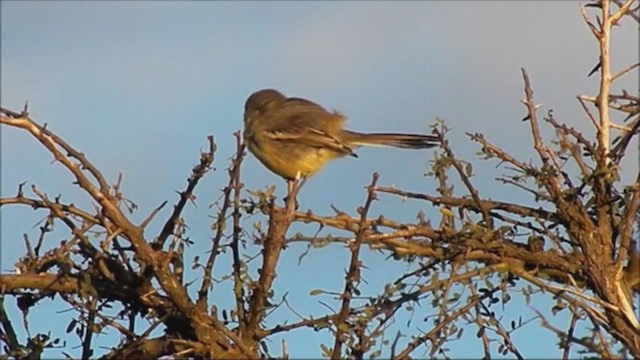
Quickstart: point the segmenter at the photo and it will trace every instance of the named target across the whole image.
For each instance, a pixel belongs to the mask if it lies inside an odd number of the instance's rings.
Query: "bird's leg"
[[[288,203],[291,196],[295,202],[295,209],[298,209],[299,205],[297,201],[297,195],[299,191],[306,182],[307,177],[302,177],[300,171],[296,175],[295,179],[291,180],[287,180],[287,189],[288,193],[284,200],[285,202],[285,207]]]

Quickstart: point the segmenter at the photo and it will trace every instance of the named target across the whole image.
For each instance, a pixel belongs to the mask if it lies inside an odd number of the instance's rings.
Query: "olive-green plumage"
[[[344,129],[345,117],[335,112],[329,112],[316,103],[300,98],[288,98],[278,91],[271,89],[264,89],[254,93],[246,100],[244,118],[244,138],[248,148],[263,164],[273,172],[289,180],[299,177],[307,177],[318,171],[330,160],[348,155],[358,157],[352,150],[362,145],[379,146],[390,146],[402,148],[419,149],[429,148],[439,145],[440,137],[432,135],[383,133],[367,134],[354,132]]]

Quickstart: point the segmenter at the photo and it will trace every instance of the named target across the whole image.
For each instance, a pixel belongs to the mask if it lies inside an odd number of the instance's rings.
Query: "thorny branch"
[[[342,302],[338,317],[336,324],[335,341],[333,349],[332,359],[341,359],[343,339],[344,334],[348,328],[347,320],[350,310],[350,301],[360,281],[360,268],[361,266],[359,258],[360,249],[366,230],[365,224],[367,220],[367,216],[372,202],[376,199],[375,190],[379,175],[374,172],[371,184],[367,190],[368,195],[364,206],[358,209],[360,215],[359,230],[351,247],[351,257],[348,271],[345,278],[345,287],[341,296]],[[363,354],[354,355],[357,359],[361,359]]]
[[[142,268],[150,268],[162,289],[166,293],[175,309],[189,324],[184,330],[200,341],[204,341],[209,344],[210,354],[217,353],[222,355],[229,347],[229,340],[236,344],[240,352],[251,355],[250,350],[233,334],[228,331],[218,320],[198,312],[195,306],[190,300],[185,290],[169,269],[169,260],[164,254],[153,249],[142,234],[142,228],[133,225],[121,211],[116,203],[117,199],[110,194],[110,188],[103,176],[86,157],[50,131],[31,120],[26,112],[18,114],[3,108],[0,123],[22,129],[27,131],[52,153],[55,159],[72,173],[78,185],[99,204],[101,209],[96,216],[100,224],[128,241],[136,255],[134,258]],[[108,255],[100,254],[90,243],[83,233],[63,211],[74,213],[78,216],[89,218],[85,212],[74,211],[72,207],[62,207],[49,200],[33,186],[33,190],[40,198],[41,204],[52,212],[55,218],[59,219],[69,227],[74,235],[78,237],[91,258],[98,259],[110,259]],[[213,160],[213,144],[209,151],[210,158],[202,157],[201,170],[207,169],[209,160]],[[117,267],[121,274],[127,274],[134,280],[139,274],[131,274],[121,267]],[[109,276],[110,271],[106,269],[107,278],[113,281],[122,281],[122,278],[118,279]],[[89,175],[99,184],[99,189],[94,186]],[[19,197],[13,201],[25,203],[24,199]],[[76,159],[80,164],[73,163],[71,159]],[[6,204],[12,202],[5,199],[2,203]]]
[[[134,225],[120,207],[123,200],[119,185],[110,186],[101,172],[85,156],[45,127],[33,122],[25,111],[1,110],[0,124],[28,131],[73,177],[74,181],[96,204],[93,212],[52,197],[34,185],[28,197],[21,184],[16,195],[0,199],[0,206],[25,205],[46,213],[35,248],[25,233],[26,255],[15,264],[16,274],[0,274],[0,339],[14,356],[39,354],[52,344],[47,338],[32,336],[22,345],[4,307],[4,296],[16,296],[26,322],[28,310],[46,297],[57,294],[82,316],[81,357],[94,357],[96,333],[107,326],[121,333],[126,341],[110,350],[104,358],[153,358],[165,356],[204,358],[241,358],[269,356],[265,341],[269,336],[305,328],[332,332],[334,345],[324,355],[340,358],[346,345],[350,358],[389,356],[400,359],[413,356],[418,348],[429,342],[431,356],[447,356],[447,342],[463,333],[457,324],[475,324],[486,357],[492,356],[491,342],[500,341],[499,353],[524,358],[510,334],[525,325],[519,324],[508,330],[492,306],[499,303],[506,307],[512,294],[521,291],[525,299],[536,292],[554,295],[556,303],[550,312],[571,311],[571,320],[566,331],[553,327],[545,314],[534,309],[543,326],[559,336],[562,356],[569,359],[576,351],[587,351],[609,358],[626,351],[633,357],[640,357],[640,326],[632,304],[640,292],[640,259],[637,241],[640,201],[640,172],[630,184],[623,185],[617,172],[631,142],[638,137],[640,125],[639,97],[630,93],[611,94],[611,83],[638,70],[638,62],[612,72],[609,48],[611,30],[625,15],[639,22],[637,0],[605,0],[581,8],[583,17],[600,48],[599,61],[593,72],[600,72],[600,88],[597,96],[581,95],[577,97],[596,133],[594,139],[557,120],[550,111],[541,123],[529,75],[522,69],[526,114],[536,159],[524,161],[493,144],[481,134],[466,134],[479,145],[485,159],[497,159],[510,172],[497,180],[522,190],[532,201],[510,202],[483,198],[471,179],[473,175],[469,164],[455,156],[447,140],[432,164],[440,196],[377,185],[377,174],[369,186],[367,200],[356,217],[340,211],[328,216],[297,210],[296,196],[302,184],[292,182],[283,208],[276,205],[270,193],[259,201],[243,198],[240,166],[245,152],[238,135],[221,206],[214,222],[211,246],[196,300],[192,300],[172,261],[177,251],[174,240],[167,251],[162,250],[172,233],[179,240],[183,222],[180,216],[187,202],[195,200],[194,188],[212,165],[215,148],[212,137],[158,237],[149,242],[142,230],[157,217],[164,204],[152,211],[140,225]],[[318,247],[335,243],[349,246],[351,257],[343,291],[325,292],[338,298],[340,309],[313,318],[298,315],[298,321],[267,326],[266,318],[281,305],[272,305],[278,263],[286,245],[302,242]],[[368,215],[371,203],[380,193],[423,202],[426,208],[441,208],[442,222],[436,227],[420,212],[415,223]],[[360,285],[364,254],[369,250],[387,255],[389,261],[406,261],[410,268],[377,294],[362,294]],[[257,207],[268,219],[267,231],[258,231],[262,252],[254,258],[261,260],[258,279],[252,282],[245,272],[242,216],[252,214]],[[215,303],[211,304],[214,266],[225,249],[230,249],[229,279],[233,284],[233,321],[219,321]],[[392,344],[384,349],[385,336],[402,310],[434,323],[425,331],[416,326],[408,341],[398,332]],[[286,235],[293,223],[317,225],[329,235]],[[68,230],[70,237],[57,246],[42,241],[59,222]],[[553,146],[542,138],[542,126],[549,126],[556,131],[557,143]],[[576,334],[582,321],[591,325],[589,342]],[[115,303],[122,307],[116,316],[106,315],[103,309]],[[587,7],[600,9],[597,21],[590,21]],[[620,124],[613,124],[609,111],[627,118]],[[427,300],[437,312],[424,314]],[[568,163],[577,166],[577,175],[567,170]],[[619,131],[619,136],[611,142],[610,130]],[[163,325],[165,335],[151,337]],[[454,185],[462,185],[463,194],[456,194]],[[135,319],[147,318],[146,327]],[[442,139],[448,129],[441,125]]]

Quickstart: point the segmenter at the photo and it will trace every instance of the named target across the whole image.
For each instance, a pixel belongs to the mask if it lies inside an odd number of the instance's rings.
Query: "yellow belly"
[[[270,170],[278,175],[287,179],[294,179],[298,176],[307,177],[322,169],[327,162],[332,159],[343,155],[331,150],[322,148],[305,146],[300,144],[272,144],[269,142],[260,142],[259,144],[254,141],[248,141],[247,144],[250,151]]]

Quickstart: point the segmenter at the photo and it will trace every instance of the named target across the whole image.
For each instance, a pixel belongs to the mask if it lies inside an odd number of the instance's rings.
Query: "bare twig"
[[[393,359],[407,359],[410,353],[414,351],[418,347],[427,341],[443,329],[442,328],[452,321],[465,314],[480,302],[485,299],[491,296],[497,289],[489,291],[483,295],[470,300],[466,305],[447,316],[444,321],[438,324],[428,332],[414,339],[398,354]]]
[[[585,103],[585,101],[589,101],[590,97],[582,95],[576,97],[585,112],[598,132],[601,128],[600,125]]]
[[[244,147],[238,144],[237,151],[228,170],[229,177],[229,181],[227,185],[223,190],[223,201],[214,226],[215,230],[215,234],[212,240],[212,246],[204,269],[204,273],[202,283],[198,293],[198,305],[201,309],[206,311],[208,307],[207,302],[207,297],[209,293],[209,289],[212,283],[212,272],[219,250],[220,243],[224,234],[227,213],[231,206],[231,192],[235,184],[239,182],[239,170],[244,154]],[[241,329],[244,325],[241,319],[240,323]]]
[[[332,359],[341,359],[342,345],[344,341],[342,338],[348,326],[346,321],[349,314],[350,304],[354,289],[356,289],[357,285],[360,281],[360,269],[361,265],[359,259],[359,254],[361,245],[366,229],[365,224],[370,207],[372,203],[376,198],[375,191],[377,182],[379,178],[378,174],[374,172],[371,183],[367,190],[368,192],[367,198],[364,206],[359,209],[360,217],[359,231],[354,242],[351,247],[351,258],[349,268],[345,280],[345,287],[341,297],[342,302],[338,317],[336,324],[336,328]]]
[[[191,175],[188,180],[187,188],[182,192],[180,192],[180,199],[174,207],[174,211],[166,222],[162,230],[154,242],[152,246],[154,250],[158,250],[162,249],[168,237],[172,234],[182,211],[187,202],[193,198],[193,192],[199,181],[210,169],[213,162],[216,149],[216,146],[212,135],[208,137],[209,146],[208,150],[202,153],[199,164],[194,167]]]
[[[252,338],[261,332],[260,323],[264,319],[266,307],[267,299],[275,277],[275,271],[279,257],[285,244],[285,235],[294,218],[296,205],[296,197],[299,190],[304,183],[305,179],[298,183],[297,181],[288,183],[288,194],[285,201],[285,209],[276,207],[273,200],[270,201],[269,208],[269,226],[266,237],[263,243],[263,261],[259,278],[258,283],[254,285],[253,293],[250,299],[249,306],[246,330],[246,336]]]
[[[493,221],[491,216],[490,216],[488,207],[485,202],[481,202],[478,191],[471,182],[463,167],[460,162],[456,160],[452,150],[449,146],[448,141],[444,140],[442,144],[443,149],[449,158],[452,159],[452,165],[456,170],[461,180],[471,195],[472,198],[480,210],[486,227],[489,228],[493,228]]]
[[[563,354],[563,360],[569,360],[571,351],[571,346],[572,342],[568,339],[570,339],[574,337],[573,335],[575,330],[576,324],[580,317],[577,314],[575,309],[571,312],[573,313],[567,334],[567,339],[563,345],[564,349]]]
[[[96,312],[97,299],[93,296],[89,301],[89,303],[86,309],[89,313],[89,315],[86,321],[84,338],[82,344],[82,359],[87,360],[91,358],[93,354],[93,350],[91,346],[94,329]]]
[[[240,192],[243,186],[240,180],[240,165],[244,151],[244,145],[239,131],[234,134],[236,138],[237,155],[234,164],[231,178],[234,179],[231,185],[234,193],[233,209],[233,233],[231,245],[233,260],[234,293],[236,302],[236,310],[239,323],[239,328],[240,334],[244,332],[245,323],[244,286],[241,271],[242,265],[240,253],[240,236],[242,232],[240,221],[241,214],[240,213]]]
[[[161,209],[169,202],[165,201],[151,212],[147,218],[144,219],[140,226],[140,227],[145,228],[161,210]]]
[[[640,62],[633,64],[626,68],[613,75],[612,74],[611,81],[612,82],[623,76],[627,73],[640,66]]]
[[[0,296],[0,325],[2,325],[2,331],[0,331],[0,334],[5,334],[4,339],[5,342],[10,351],[17,352],[21,347],[20,343],[19,343],[14,329],[12,323],[7,314],[4,305],[4,296]]]

